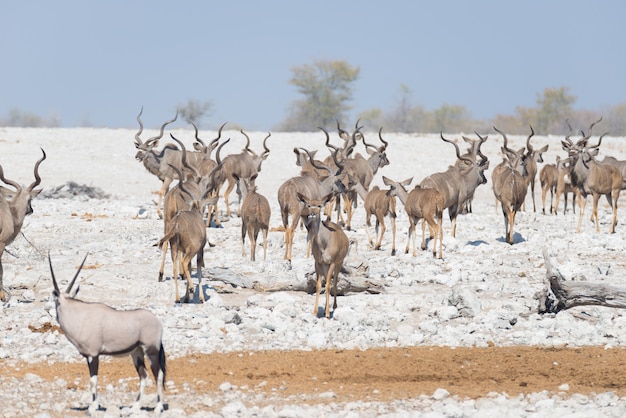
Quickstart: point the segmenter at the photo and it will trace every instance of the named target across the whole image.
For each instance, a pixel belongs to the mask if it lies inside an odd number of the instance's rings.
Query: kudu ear
[[[296,196],[298,200],[304,204],[307,204],[306,200],[307,200],[305,196],[299,192],[297,192]]]

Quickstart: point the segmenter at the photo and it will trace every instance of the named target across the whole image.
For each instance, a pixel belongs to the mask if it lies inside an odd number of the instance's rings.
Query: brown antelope
[[[257,175],[252,176],[250,179],[240,178],[235,175],[242,198],[241,217],[242,223],[241,227],[242,247],[242,255],[246,257],[245,246],[246,232],[250,241],[250,257],[251,261],[255,261],[255,257],[256,243],[259,231],[263,231],[263,261],[266,257],[267,241],[271,212],[270,206],[266,197],[258,193],[254,183]]]
[[[152,174],[156,176],[162,181],[162,185],[158,193],[157,212],[159,218],[162,218],[161,204],[164,196],[176,175],[171,166],[181,169],[181,156],[180,152],[176,146],[172,144],[167,144],[161,151],[156,151],[159,141],[162,137],[166,126],[176,121],[178,114],[172,119],[166,122],[161,126],[159,135],[150,138],[142,142],[140,136],[143,131],[143,124],[141,120],[141,116],[143,111],[143,106],[137,117],[139,125],[139,129],[135,136],[135,146],[137,150],[135,157],[138,161],[142,162],[145,168]]]
[[[430,188],[438,190],[444,198],[444,209],[447,208],[450,219],[452,223],[451,235],[455,238],[456,226],[456,219],[463,204],[478,186],[487,182],[484,172],[489,166],[489,162],[479,149],[478,155],[481,159],[474,161],[460,155],[460,151],[458,145],[452,141],[447,139],[440,133],[441,138],[444,142],[451,143],[455,148],[457,159],[461,159],[466,163],[461,166],[463,167],[451,166],[446,171],[433,174],[424,178],[420,184],[421,188]]]
[[[298,176],[288,179],[280,186],[277,194],[278,202],[280,207],[282,220],[285,231],[285,252],[284,259],[291,263],[294,236],[295,230],[300,220],[305,221],[308,216],[308,212],[301,202],[297,197],[297,192],[314,199],[319,199],[330,193],[339,192],[343,192],[346,190],[344,182],[347,176],[342,173],[342,166],[336,172],[325,166],[318,166],[317,163],[313,162],[314,167],[326,169],[329,174],[321,181],[314,175],[309,172],[306,172]],[[310,242],[310,234],[307,234],[307,241]]]
[[[56,318],[63,333],[67,338],[87,360],[90,376],[90,384],[92,400],[87,412],[91,415],[100,408],[97,391],[99,363],[99,356],[104,355],[118,356],[130,355],[140,380],[140,388],[138,396],[132,408],[132,412],[140,412],[144,390],[148,379],[148,375],[144,358],[148,357],[149,365],[157,385],[157,403],[154,410],[157,414],[163,411],[163,389],[166,378],[166,356],[162,341],[163,326],[160,320],[152,313],[144,309],[118,310],[102,303],[85,302],[75,298],[79,288],[71,290],[85,262],[86,256],[63,294],[60,290],[53,271],[50,255],[48,255],[50,270],[54,289],[52,293],[56,308]]]
[[[488,139],[488,135],[482,136],[475,131],[474,132],[479,139],[474,139],[466,136],[462,136],[462,138],[469,146],[464,154],[461,153],[462,157],[470,159],[474,161],[478,158],[478,152],[483,143]],[[466,200],[463,204],[460,213],[472,213],[472,209],[473,193],[468,196]],[[458,159],[455,163],[456,167],[462,168],[467,163],[462,159]]]
[[[394,190],[396,184],[386,184],[391,188],[388,190],[382,190],[376,185],[368,192],[358,180],[351,178],[354,183],[351,188],[364,200],[364,207],[366,214],[366,233],[371,247],[375,250],[380,250],[382,241],[386,228],[384,220],[385,216],[389,216],[391,220],[392,234],[392,248],[391,255],[396,256],[396,204]],[[371,219],[372,213],[376,218],[375,230],[376,236],[376,242],[373,241],[369,230],[371,226]],[[400,183],[406,185],[410,184],[412,178]]]
[[[389,143],[382,138],[382,126],[379,130],[379,137],[383,145],[378,147],[366,143],[363,136],[363,141],[366,146],[366,150],[370,157],[366,159],[358,152],[354,157],[344,159],[342,162],[345,172],[352,176],[356,177],[366,190],[368,190],[373,179],[379,168],[389,165],[389,161],[386,154],[386,149]],[[357,204],[356,195],[358,194],[354,191],[347,191],[344,195],[344,209],[346,212],[346,219],[345,228],[351,230],[351,220],[353,215],[353,211]]]
[[[605,195],[613,211],[609,232],[614,234],[617,221],[617,203],[624,179],[620,171],[615,166],[599,164],[594,158],[598,153],[601,142],[606,133],[600,136],[597,144],[592,146],[588,145],[593,126],[603,120],[601,119],[591,124],[587,136],[583,132],[583,137],[574,144],[570,137],[572,128],[562,143],[563,149],[568,152],[571,163],[570,173],[572,184],[579,189],[580,195],[578,199],[579,211],[579,219],[576,232],[580,232],[587,194],[593,195],[593,204],[592,217],[595,221],[596,232],[599,232],[599,223],[597,211],[598,201],[601,195]]]
[[[220,167],[215,167],[212,172],[205,176],[200,176],[197,172],[196,168],[189,165],[187,159],[187,153],[184,144],[172,135],[170,137],[181,146],[182,154],[182,165],[187,169],[189,173],[195,173],[184,178],[183,173],[174,166],[174,170],[178,175],[179,183],[168,191],[164,198],[163,218],[164,222],[164,232],[167,233],[170,224],[178,212],[192,210],[195,203],[200,204],[204,204],[204,202],[215,202],[218,198],[204,198],[214,193],[216,186],[214,178]],[[163,280],[164,268],[168,245],[168,241],[165,241],[162,246],[162,256],[158,280],[159,282]]]
[[[568,203],[568,195],[572,193],[572,213],[575,214],[575,206],[580,194],[578,188],[572,185],[571,178],[571,161],[569,158],[561,159],[557,156],[557,163],[558,177],[556,189],[555,208],[555,214],[557,213],[561,195],[564,199],[564,205],[563,214],[566,214]]]
[[[41,191],[41,189],[34,189],[41,183],[41,179],[39,175],[39,166],[46,158],[46,152],[42,149],[42,158],[35,163],[34,170],[35,181],[25,188],[15,181],[5,178],[2,166],[0,166],[0,180],[15,189],[13,191],[0,185],[0,301],[7,301],[7,292],[4,287],[3,282],[3,269],[1,259],[6,247],[12,243],[21,230],[25,217],[33,213],[31,202]]]
[[[493,177],[493,191],[496,198],[501,204],[505,225],[505,239],[508,244],[514,244],[514,225],[516,213],[520,210],[525,200],[528,187],[526,165],[527,156],[506,150],[503,146],[502,150],[505,154],[504,166],[498,171],[494,170]]]
[[[224,193],[224,199],[226,208],[227,216],[230,217],[231,213],[229,205],[229,196],[236,184],[235,175],[239,178],[250,178],[261,171],[261,167],[262,163],[269,155],[270,150],[267,146],[267,141],[271,134],[267,134],[263,141],[263,146],[264,150],[261,154],[257,154],[249,148],[250,142],[249,136],[242,130],[239,131],[246,137],[246,146],[242,152],[238,154],[232,154],[224,157],[223,162],[220,157],[220,151],[223,144],[218,147],[216,158],[217,163],[223,165],[222,170],[224,181],[228,182],[227,187]],[[240,199],[237,214],[240,215],[241,205]]]
[[[196,200],[191,192],[185,189],[184,182],[180,181],[178,186],[183,193],[187,194],[189,200],[188,204],[191,208],[187,210],[179,210],[165,227],[165,234],[158,244],[159,248],[163,249],[165,244],[169,243],[173,267],[173,279],[175,283],[176,303],[181,302],[178,287],[178,275],[180,270],[183,277],[187,279],[187,289],[183,301],[188,302],[193,296],[195,291],[190,272],[191,261],[195,254],[200,302],[204,302],[204,292],[201,285],[202,275],[201,269],[204,265],[204,248],[206,244],[206,228],[202,216],[202,208],[205,203],[212,204],[217,200],[217,196],[208,199]],[[183,174],[178,171],[181,179]]]
[[[549,214],[556,214],[558,208],[553,205],[559,177],[558,165],[561,157],[557,156],[556,164],[545,164],[540,171],[539,175],[542,192],[542,213],[545,214],[546,199],[548,191],[550,192],[550,205]]]
[[[314,315],[318,316],[318,306],[322,280],[324,277],[326,285],[325,291],[326,295],[325,314],[326,318],[330,318],[330,296],[332,283],[334,299],[333,306],[333,312],[337,307],[337,290],[338,276],[349,248],[349,239],[339,225],[329,221],[321,222],[321,212],[327,203],[335,196],[331,193],[320,199],[312,199],[298,192],[296,197],[304,206],[308,215],[305,225],[310,234],[312,243],[312,252],[315,260],[316,284],[316,295],[314,309]]]
[[[385,184],[391,187],[390,195],[394,196],[398,196],[404,207],[409,219],[409,227],[407,243],[405,249],[405,253],[409,253],[409,244],[412,242],[413,256],[417,255],[415,240],[416,231],[415,227],[420,218],[422,221],[422,234],[421,249],[426,251],[425,230],[426,223],[428,223],[430,233],[430,237],[433,241],[433,257],[437,257],[437,241],[439,241],[439,253],[438,258],[442,260],[442,241],[443,237],[442,220],[442,215],[444,207],[444,199],[441,193],[435,189],[424,188],[417,186],[409,192],[404,188],[411,182],[412,178],[399,183],[387,178],[383,176],[383,180]]]
[[[548,144],[539,149],[534,149],[530,142],[531,139],[534,135],[534,130],[530,124],[531,134],[527,137],[526,146],[527,150],[525,159],[527,175],[526,180],[530,189],[533,205],[533,212],[536,212],[535,195],[534,190],[537,171],[537,163],[543,163],[543,159],[542,154],[548,150]]]

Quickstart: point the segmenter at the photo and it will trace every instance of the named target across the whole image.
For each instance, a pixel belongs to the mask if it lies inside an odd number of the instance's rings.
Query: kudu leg
[[[3,285],[3,269],[1,259],[1,257],[4,251],[4,245],[0,245],[0,301],[4,301],[3,302],[7,301],[7,297],[5,289]]]
[[[325,317],[329,319],[330,317],[330,294],[331,286],[333,279],[334,275],[334,271],[336,267],[335,262],[331,263],[326,276],[325,290],[326,292]],[[336,293],[335,296],[335,306],[336,308]]]
[[[396,216],[391,216],[392,232],[392,248],[391,255],[394,256],[396,255]]]

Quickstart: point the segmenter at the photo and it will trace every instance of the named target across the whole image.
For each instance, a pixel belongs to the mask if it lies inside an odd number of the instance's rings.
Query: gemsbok
[[[325,279],[325,290],[326,302],[324,311],[326,318],[330,318],[330,304],[331,282],[334,296],[333,311],[337,308],[337,289],[338,277],[349,248],[349,241],[347,236],[340,226],[330,221],[321,221],[321,213],[326,204],[335,196],[333,192],[320,199],[311,199],[301,193],[297,193],[297,199],[303,204],[308,214],[305,225],[310,234],[312,242],[312,251],[315,262],[316,284],[316,295],[314,309],[314,315],[318,316],[319,295],[321,290],[322,279]]]
[[[588,145],[593,126],[603,120],[601,118],[590,125],[589,132],[574,144],[570,138],[572,129],[562,142],[562,147],[568,154],[571,161],[570,171],[572,184],[579,189],[580,195],[578,199],[579,211],[579,219],[576,232],[580,232],[586,198],[589,193],[593,196],[593,204],[592,217],[595,221],[596,232],[599,232],[599,223],[597,210],[599,197],[604,194],[612,208],[612,219],[609,232],[614,234],[617,221],[618,200],[623,181],[623,177],[620,171],[612,165],[598,163],[594,158],[598,154],[601,142],[606,133],[600,136],[596,145]]]
[[[25,217],[33,213],[31,202],[41,191],[41,189],[34,189],[40,184],[41,180],[39,173],[39,166],[46,158],[45,150],[41,149],[43,155],[41,159],[37,161],[34,167],[34,173],[35,181],[25,188],[15,181],[5,178],[2,166],[0,166],[0,179],[6,184],[14,188],[14,191],[0,185],[0,300],[5,301],[8,299],[6,290],[3,283],[3,277],[2,256],[6,247],[12,243],[21,230]]]
[[[79,290],[78,286],[72,291],[73,286],[86,260],[87,254],[64,293],[60,290],[54,274],[50,255],[48,255],[51,276],[54,288],[52,293],[56,308],[56,318],[63,333],[80,354],[86,358],[89,370],[92,401],[88,409],[90,416],[100,408],[97,391],[98,382],[99,356],[104,355],[119,356],[130,355],[140,379],[140,387],[138,396],[131,410],[138,412],[142,405],[142,399],[148,376],[144,358],[147,357],[153,375],[157,385],[157,403],[154,409],[157,413],[163,412],[163,389],[166,376],[166,357],[162,341],[163,327],[161,321],[151,312],[145,309],[117,310],[103,303],[85,302],[75,298]]]

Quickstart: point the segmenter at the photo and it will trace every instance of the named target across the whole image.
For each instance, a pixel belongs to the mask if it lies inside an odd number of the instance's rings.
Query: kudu
[[[530,189],[533,205],[533,212],[536,212],[535,195],[534,191],[536,176],[538,168],[538,163],[543,163],[543,159],[542,154],[547,151],[549,146],[546,145],[539,149],[536,149],[531,145],[530,140],[534,135],[534,131],[531,124],[530,126],[531,132],[526,141],[526,159],[525,157],[527,175],[526,180]]]
[[[34,173],[35,181],[25,188],[15,181],[5,178],[2,166],[0,166],[0,179],[6,184],[14,188],[14,191],[0,185],[0,301],[7,301],[7,292],[4,287],[3,280],[3,268],[1,259],[6,247],[12,243],[21,230],[25,217],[33,213],[31,202],[41,191],[41,189],[34,189],[41,183],[41,179],[39,175],[39,166],[46,158],[45,150],[41,149],[43,155],[41,159],[37,161],[34,167]]]
[[[314,167],[327,169],[328,174],[321,182],[317,177],[309,172],[306,172],[298,176],[288,179],[279,187],[277,195],[278,201],[280,207],[282,220],[285,231],[285,252],[284,259],[291,262],[294,236],[295,230],[300,220],[305,221],[309,214],[307,210],[302,203],[297,197],[298,192],[312,199],[320,199],[324,196],[336,192],[343,192],[346,190],[345,186],[346,176],[342,171],[342,165],[335,171],[325,166],[318,166],[317,163],[313,162]],[[307,242],[310,242],[310,233],[307,236]]]
[[[461,156],[458,145],[452,141],[447,139],[440,133],[441,138],[444,142],[451,143],[455,148],[457,159],[461,159],[466,163],[461,166],[450,166],[446,171],[433,174],[428,176],[421,181],[420,187],[436,189],[440,192],[444,200],[444,209],[447,208],[450,219],[452,223],[451,235],[455,238],[456,228],[456,219],[463,204],[466,200],[475,190],[478,186],[487,182],[484,172],[489,166],[489,162],[479,149],[478,156],[481,158],[475,161]]]
[[[98,381],[99,357],[103,355],[119,356],[130,355],[140,379],[140,387],[138,396],[132,410],[139,412],[148,375],[144,359],[146,356],[157,385],[157,403],[154,411],[158,413],[163,412],[163,389],[166,376],[166,357],[162,341],[163,326],[160,320],[152,313],[146,309],[118,310],[102,303],[85,302],[75,298],[79,288],[71,290],[86,260],[87,254],[64,293],[61,292],[55,277],[49,254],[48,256],[51,276],[54,288],[52,293],[56,308],[56,317],[61,329],[71,344],[77,348],[80,354],[86,358],[89,370],[92,399],[88,411],[91,415],[100,408],[97,391]]]
[[[389,216],[391,220],[392,234],[392,248],[391,255],[396,256],[396,203],[394,191],[395,185],[385,183],[391,188],[388,190],[381,189],[376,185],[368,192],[359,181],[351,177],[350,180],[350,188],[354,190],[364,201],[364,207],[366,214],[366,233],[371,247],[375,250],[380,250],[386,227],[384,220],[385,216]],[[375,215],[376,219],[375,228],[376,238],[375,243],[369,231],[371,225],[371,215]],[[408,185],[412,180],[412,178],[401,183]]]
[[[462,138],[469,146],[465,153],[460,155],[465,158],[467,158],[476,161],[478,157],[478,153],[483,143],[487,141],[489,135],[482,136],[475,131],[474,132],[479,139],[475,139],[464,136]],[[466,199],[462,206],[460,213],[472,213],[472,209],[473,193],[471,193]],[[460,169],[465,163],[463,159],[457,159],[456,164]]]
[[[556,214],[558,207],[554,206],[554,202],[559,176],[558,165],[561,157],[557,156],[556,164],[547,164],[543,166],[539,173],[540,182],[542,193],[542,213],[545,214],[546,201],[547,193],[550,192],[550,205],[549,214]]]
[[[561,195],[564,199],[564,203],[563,214],[566,214],[568,203],[568,195],[572,193],[572,213],[575,214],[575,208],[577,200],[580,198],[580,193],[577,187],[573,186],[571,179],[571,161],[569,158],[561,159],[557,158],[557,163],[558,177],[556,189],[555,208],[555,215],[557,213]]]
[[[180,297],[178,287],[178,279],[179,271],[187,281],[187,289],[182,302],[187,302],[196,294],[190,271],[192,258],[196,255],[196,273],[198,280],[199,300],[204,303],[204,292],[202,288],[202,267],[204,267],[204,249],[207,241],[206,228],[202,216],[202,208],[205,203],[212,204],[217,200],[217,196],[206,198],[202,196],[200,200],[196,199],[192,192],[185,189],[185,183],[181,180],[178,185],[181,191],[187,195],[189,210],[178,210],[174,216],[165,225],[165,234],[158,244],[159,248],[165,251],[167,243],[169,244],[173,267],[173,279],[175,283],[175,297],[176,303],[180,303]],[[172,167],[178,174],[180,179],[184,178],[182,173],[174,167]],[[160,280],[163,275],[160,271]]]
[[[250,137],[242,130],[239,131],[246,137],[246,146],[242,152],[238,154],[231,154],[227,156],[222,160],[220,157],[220,153],[222,146],[218,147],[216,158],[217,163],[223,165],[222,170],[224,181],[228,183],[224,195],[224,199],[226,208],[227,216],[230,217],[231,213],[229,205],[229,196],[236,184],[235,175],[239,178],[250,178],[261,171],[261,166],[263,162],[269,155],[270,150],[267,146],[267,141],[271,134],[267,134],[263,141],[263,146],[264,150],[260,155],[249,148],[250,142]],[[241,211],[241,199],[239,199],[239,204],[237,214],[240,215]]]
[[[314,315],[318,316],[318,307],[322,278],[325,278],[325,294],[326,298],[325,311],[326,318],[330,318],[330,293],[332,284],[334,298],[333,311],[337,308],[337,289],[338,277],[349,248],[349,241],[347,236],[340,226],[329,221],[321,222],[321,213],[326,204],[333,198],[334,193],[330,193],[320,199],[314,199],[298,192],[297,199],[302,203],[308,214],[305,224],[310,234],[312,242],[312,251],[315,262],[316,284],[316,295],[314,309]]]
[[[194,204],[200,206],[201,213],[205,203],[210,204],[217,202],[217,197],[211,197],[216,187],[216,183],[214,179],[216,173],[220,167],[215,167],[212,172],[205,176],[201,176],[197,171],[195,167],[189,166],[187,159],[187,153],[184,144],[172,135],[170,137],[181,146],[182,154],[182,164],[189,172],[194,174],[183,178],[183,173],[174,167],[179,179],[179,183],[167,192],[164,199],[163,217],[164,223],[164,231],[166,234],[172,221],[180,211],[189,211],[194,209]],[[159,274],[159,282],[163,280],[164,268],[168,245],[168,241],[164,241],[162,247],[162,256]]]
[[[521,173],[522,169],[521,164],[526,163],[525,148],[522,148],[516,151],[512,149],[508,146],[508,139],[505,133],[501,131],[494,125],[493,129],[503,137],[503,147],[500,148],[503,155],[503,161],[495,167],[492,172],[492,185],[496,177],[500,176],[501,173],[511,168]],[[498,205],[499,201],[496,196],[495,203],[496,214],[498,211]]]
[[[430,237],[433,241],[433,256],[442,259],[442,241],[443,237],[442,226],[442,215],[444,207],[444,199],[441,193],[435,189],[424,188],[417,186],[408,193],[405,187],[412,182],[412,178],[401,182],[396,182],[383,176],[383,180],[385,184],[391,187],[390,195],[394,196],[398,196],[404,207],[409,219],[409,225],[408,238],[405,250],[405,254],[409,252],[409,244],[412,242],[413,256],[417,255],[415,240],[416,231],[415,227],[420,218],[422,221],[422,234],[421,249],[426,251],[425,228],[427,222],[428,224],[430,233]],[[437,240],[439,243],[439,251],[437,257]]]
[[[615,166],[599,164],[594,158],[598,153],[601,142],[606,133],[600,136],[597,144],[592,146],[587,144],[591,137],[593,126],[603,120],[601,118],[590,125],[588,135],[583,133],[583,137],[574,144],[570,138],[572,129],[561,143],[563,148],[568,154],[572,162],[570,170],[572,184],[579,189],[580,195],[578,202],[580,212],[576,233],[580,232],[587,194],[593,195],[593,206],[592,217],[595,221],[596,232],[599,232],[599,223],[597,209],[599,197],[604,194],[612,208],[612,221],[609,229],[609,233],[614,233],[617,222],[617,203],[624,179],[620,171]]]
[[[241,217],[242,223],[241,227],[242,249],[242,255],[246,257],[245,246],[246,232],[250,241],[250,257],[251,261],[255,261],[256,245],[258,234],[261,230],[263,233],[263,260],[266,260],[267,240],[271,213],[271,209],[267,198],[257,192],[254,182],[257,176],[256,174],[249,179],[240,178],[235,175],[242,198]]]
[[[142,141],[140,137],[143,131],[143,124],[141,120],[141,116],[143,111],[143,106],[137,117],[139,125],[139,129],[135,136],[135,146],[137,150],[135,157],[138,161],[142,162],[145,168],[152,174],[156,176],[162,181],[162,185],[158,193],[157,212],[159,218],[162,218],[161,206],[163,198],[175,176],[175,172],[170,168],[173,166],[180,169],[181,165],[181,156],[180,152],[176,146],[172,144],[168,144],[159,151],[156,151],[159,141],[162,137],[166,126],[176,121],[178,115],[178,111],[174,118],[162,124],[158,135]]]
[[[505,239],[508,244],[514,244],[514,226],[516,214],[521,208],[524,203],[528,188],[526,164],[529,157],[525,154],[520,154],[504,147],[501,148],[504,154],[503,164],[498,166],[499,170],[494,170],[492,177],[493,185],[493,191],[496,198],[501,204],[505,226]]]

